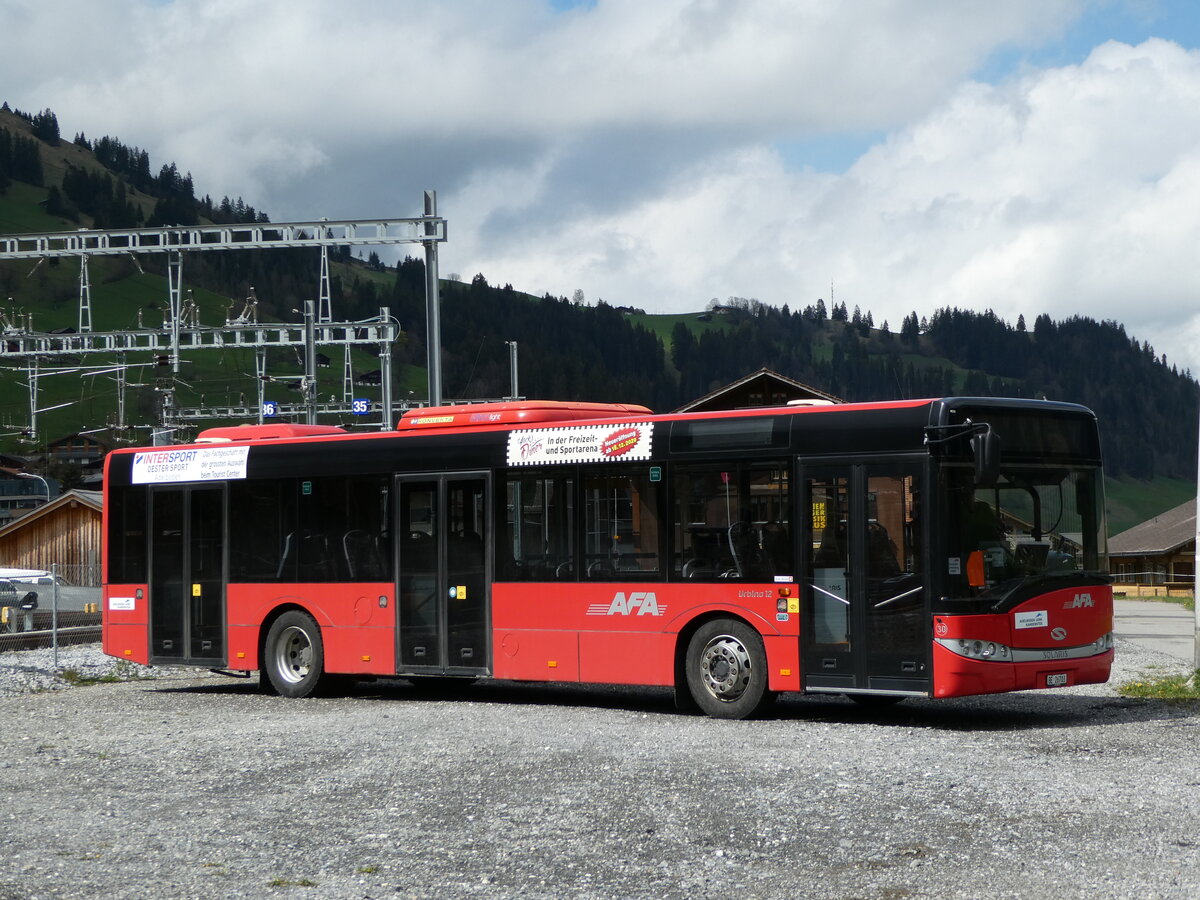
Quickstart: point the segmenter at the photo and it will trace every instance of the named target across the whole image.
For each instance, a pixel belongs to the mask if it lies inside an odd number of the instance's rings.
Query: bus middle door
[[[432,675],[447,674],[485,674],[488,670],[489,575],[487,568],[490,522],[488,477],[485,473],[398,476],[398,589],[399,673]]]

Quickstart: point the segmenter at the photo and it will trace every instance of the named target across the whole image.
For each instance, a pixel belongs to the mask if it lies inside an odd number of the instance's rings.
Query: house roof
[[[1108,544],[1109,556],[1149,556],[1172,552],[1194,540],[1196,536],[1196,499],[1190,499],[1178,506],[1110,538]]]
[[[713,403],[724,395],[734,393],[755,381],[773,384],[787,393],[793,394],[797,398],[824,400],[836,403],[844,402],[842,399],[783,375],[768,368],[764,367],[715,390],[680,407],[674,412],[685,412],[701,409],[713,409],[722,408]]]
[[[73,444],[78,441],[82,440],[88,444],[94,445],[106,449],[111,449],[109,443],[91,434],[87,434],[80,432],[65,435],[47,443],[47,448],[52,448],[67,444]]]
[[[42,505],[23,515],[0,528],[0,534],[7,534],[13,532],[50,513],[73,502],[81,503],[97,512],[103,512],[103,495],[101,491],[92,491],[73,489],[58,496],[48,503]]]

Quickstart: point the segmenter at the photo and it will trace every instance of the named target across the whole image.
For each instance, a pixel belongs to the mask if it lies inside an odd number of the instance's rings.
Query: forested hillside
[[[443,384],[446,399],[498,397],[509,393],[508,340],[520,342],[520,390],[526,396],[637,402],[665,411],[764,366],[850,401],[959,394],[1041,397],[1086,403],[1099,414],[1109,472],[1118,478],[1195,478],[1198,384],[1116,323],[1078,316],[1059,322],[1041,314],[1028,329],[1023,319],[1009,324],[991,313],[949,309],[910,313],[895,331],[863,308],[819,302],[795,311],[735,297],[687,315],[652,316],[638,310],[643,298],[625,298],[628,308],[554,296],[534,297],[478,274],[468,282],[442,282]],[[53,112],[23,113],[0,110],[0,232],[151,224],[268,221],[267,215],[239,199],[198,197],[191,177],[169,162],[154,173],[148,153],[112,137],[61,139]],[[396,351],[407,387],[419,398],[425,355],[424,263],[414,258],[387,267],[373,254],[362,260],[343,247],[334,270],[333,299],[336,318],[362,319],[389,305],[407,334]],[[290,311],[316,292],[316,259],[312,250],[189,256],[185,267],[186,284],[228,298],[243,298],[254,285],[263,319],[296,318]],[[10,311],[31,312],[38,329],[71,325],[77,276],[46,266],[1,264],[0,283]],[[152,279],[162,259],[143,258],[141,275],[128,259],[101,263],[98,272],[108,297],[154,291]],[[21,417],[25,398],[5,387],[0,413],[10,422]],[[104,321],[105,311],[97,307],[97,328],[133,327],[129,308],[120,322]],[[162,320],[151,302],[136,308],[148,326]],[[104,421],[78,420],[76,428],[99,427]],[[238,390],[213,384],[208,395]]]

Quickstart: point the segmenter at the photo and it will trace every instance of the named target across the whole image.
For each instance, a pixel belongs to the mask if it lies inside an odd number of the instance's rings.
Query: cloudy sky
[[[516,287],[671,312],[701,309],[713,297],[743,296],[794,308],[832,297],[899,328],[903,315],[950,305],[1032,320],[1038,313],[1117,320],[1179,364],[1200,373],[1200,13],[1192,0],[646,0],[384,0],[339,4],[301,0],[127,0],[117,3],[0,0],[0,98],[23,110],[54,109],[64,134],[113,135],[193,174],[199,192],[242,197],[277,220],[419,216],[422,189],[435,188],[450,230],[441,269]]]

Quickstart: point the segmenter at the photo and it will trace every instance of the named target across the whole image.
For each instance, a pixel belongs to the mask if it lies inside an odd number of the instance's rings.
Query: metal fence
[[[98,566],[61,566],[55,565],[44,575],[26,575],[18,579],[0,578],[0,652],[51,647],[55,649],[63,645],[94,642],[100,639],[100,612],[101,592],[98,586],[100,580]]]

